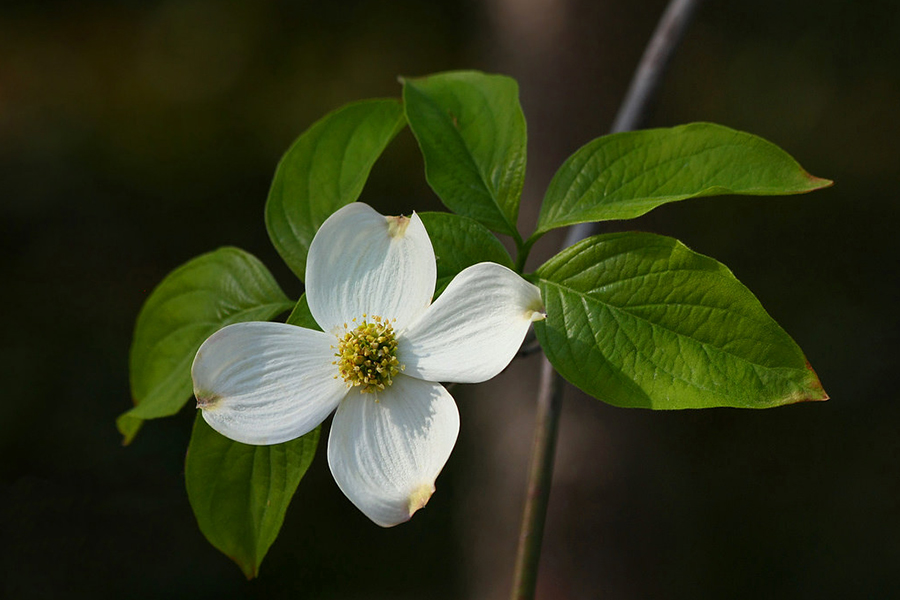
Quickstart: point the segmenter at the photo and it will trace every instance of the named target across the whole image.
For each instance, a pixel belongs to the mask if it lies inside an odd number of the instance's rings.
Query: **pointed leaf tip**
[[[598,138],[585,145],[568,158],[553,177],[542,204],[535,238],[554,228],[583,222],[630,219],[638,217],[659,206],[692,198],[728,195],[747,195],[764,196],[801,194],[832,185],[831,181],[810,175],[786,152],[774,144],[756,136],[711,123],[695,123],[666,129],[655,129],[618,133]]]
[[[136,434],[142,420],[174,415],[190,400],[193,391],[190,369],[198,349],[205,339],[226,325],[244,321],[266,321],[291,308],[295,303],[289,300],[266,267],[251,254],[234,247],[223,247],[195,258],[172,271],[151,293],[138,316],[129,359],[131,388],[134,407],[117,419],[117,426],[128,444]]]
[[[229,556],[240,568],[248,581],[252,581],[254,579],[258,576],[258,569],[256,564],[252,562],[243,562],[235,556]]]
[[[765,408],[828,398],[800,348],[765,311],[757,299],[720,263],[693,252],[676,240],[655,235],[622,233],[595,236],[571,247],[544,264],[537,272],[548,315],[546,321],[535,323],[535,332],[548,358],[561,375],[587,393],[617,406],[663,409],[707,408],[716,407]]]
[[[116,420],[116,427],[123,437],[121,445],[126,446],[130,445],[143,425],[144,420],[140,418],[131,416],[126,412],[118,417]]]
[[[806,396],[797,400],[797,402],[816,401],[826,401],[830,399],[821,382],[818,376],[808,360],[806,362],[806,367],[811,377],[810,383],[808,387]]]
[[[820,178],[808,173],[806,173],[812,187],[811,187],[809,191],[812,191],[826,188],[834,185],[834,181],[824,178]]]
[[[247,581],[251,581],[257,577],[258,577],[258,566],[254,560],[248,560],[237,555],[229,554],[224,554],[238,566],[247,580]]]
[[[258,576],[260,566],[281,528],[287,508],[315,453],[319,435],[319,428],[295,440],[271,446],[252,446],[233,441],[215,432],[198,412],[185,461],[185,481],[189,500],[200,530],[211,544],[236,563],[248,580]]]

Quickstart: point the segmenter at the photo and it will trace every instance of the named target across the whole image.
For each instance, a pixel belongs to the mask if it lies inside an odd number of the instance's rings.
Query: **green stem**
[[[535,593],[541,546],[552,479],[552,470],[560,416],[563,380],[543,356],[540,380],[535,431],[533,443],[527,494],[520,532],[516,564],[511,599],[516,600],[533,600]],[[639,125],[651,100],[655,95],[664,72],[694,13],[699,0],[670,0],[645,51],[613,126],[613,132],[632,130]],[[563,246],[567,247],[596,233],[595,224],[585,223],[570,228]],[[533,240],[529,239],[525,244],[518,245],[517,269],[521,274]]]
[[[525,264],[534,241],[531,239],[523,242],[520,240],[516,242],[517,248],[516,263],[515,268],[516,272],[520,274],[524,273]]]
[[[512,600],[529,600],[534,598],[539,560],[551,484],[563,389],[562,381],[546,358],[542,357],[540,385],[538,396],[538,409],[529,470],[527,495],[522,525],[520,531]]]

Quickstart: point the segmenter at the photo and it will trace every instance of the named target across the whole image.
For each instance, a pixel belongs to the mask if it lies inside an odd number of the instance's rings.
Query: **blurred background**
[[[470,67],[517,77],[529,129],[529,168],[519,229],[530,232],[543,191],[558,165],[581,145],[606,131],[665,2],[661,0],[365,0],[318,2],[276,0],[4,1],[0,6],[0,315],[0,598],[83,598],[115,594],[131,598],[495,599],[508,597],[533,423],[536,356],[520,361],[492,383],[455,388],[462,419],[460,439],[428,506],[407,524],[386,531],[372,524],[338,492],[321,451],[302,484],[257,580],[250,582],[198,532],[184,489],[183,460],[195,409],[146,424],[132,445],[123,448],[113,420],[130,406],[127,360],[134,320],[147,295],[171,269],[221,245],[236,245],[260,257],[292,298],[303,291],[268,242],[262,211],[276,163],[295,137],[326,112],[354,99],[400,95],[396,77]],[[609,226],[669,234],[728,265],[804,349],[832,400],[761,411],[717,410],[663,413],[612,408],[569,388],[566,395],[539,585],[541,599],[728,598],[885,598],[900,595],[900,398],[892,381],[898,367],[900,120],[900,4],[886,0],[765,0],[731,3],[711,0],[701,6],[648,117],[647,127],[708,120],[761,135],[791,152],[812,174],[836,180],[833,189],[789,198],[709,198],[665,206],[636,221]],[[362,198],[386,214],[439,208],[409,130],[401,133],[376,166]],[[555,251],[561,238],[549,236],[536,247],[531,268]]]

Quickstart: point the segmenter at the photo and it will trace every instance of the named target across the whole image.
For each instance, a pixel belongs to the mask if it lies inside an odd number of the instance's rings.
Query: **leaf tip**
[[[822,189],[833,186],[835,181],[831,180],[817,177],[808,173],[804,173],[809,182],[810,187],[810,191]]]
[[[785,403],[788,404],[804,402],[813,402],[826,401],[830,399],[823,386],[818,376],[807,359],[806,367],[808,378],[806,384],[803,389],[796,392],[789,397]]]
[[[229,555],[229,557],[236,563],[243,573],[248,581],[255,579],[258,575],[258,569],[259,565],[254,561],[246,561],[238,557]]]
[[[122,446],[126,446],[130,445],[143,425],[143,419],[129,415],[127,411],[116,419],[116,426],[119,432],[122,436]]]
[[[811,377],[811,382],[809,387],[810,395],[807,399],[813,401],[825,401],[830,399],[821,382],[818,376],[808,360],[806,362],[806,367]]]

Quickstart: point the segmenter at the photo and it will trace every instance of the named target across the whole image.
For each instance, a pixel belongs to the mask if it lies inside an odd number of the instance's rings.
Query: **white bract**
[[[249,322],[227,326],[205,340],[192,365],[194,391],[206,422],[221,434],[240,442],[260,445],[281,443],[309,433],[336,409],[328,443],[328,463],[339,488],[369,519],[386,528],[407,520],[432,496],[435,480],[449,457],[458,435],[459,417],[455,401],[438,381],[472,383],[488,380],[505,368],[517,352],[531,323],[545,317],[538,288],[507,268],[493,263],[479,263],[460,272],[433,304],[437,265],[430,239],[419,217],[384,217],[365,204],[355,202],[340,209],[325,221],[311,243],[306,271],[306,296],[311,314],[323,332],[281,323]]]

